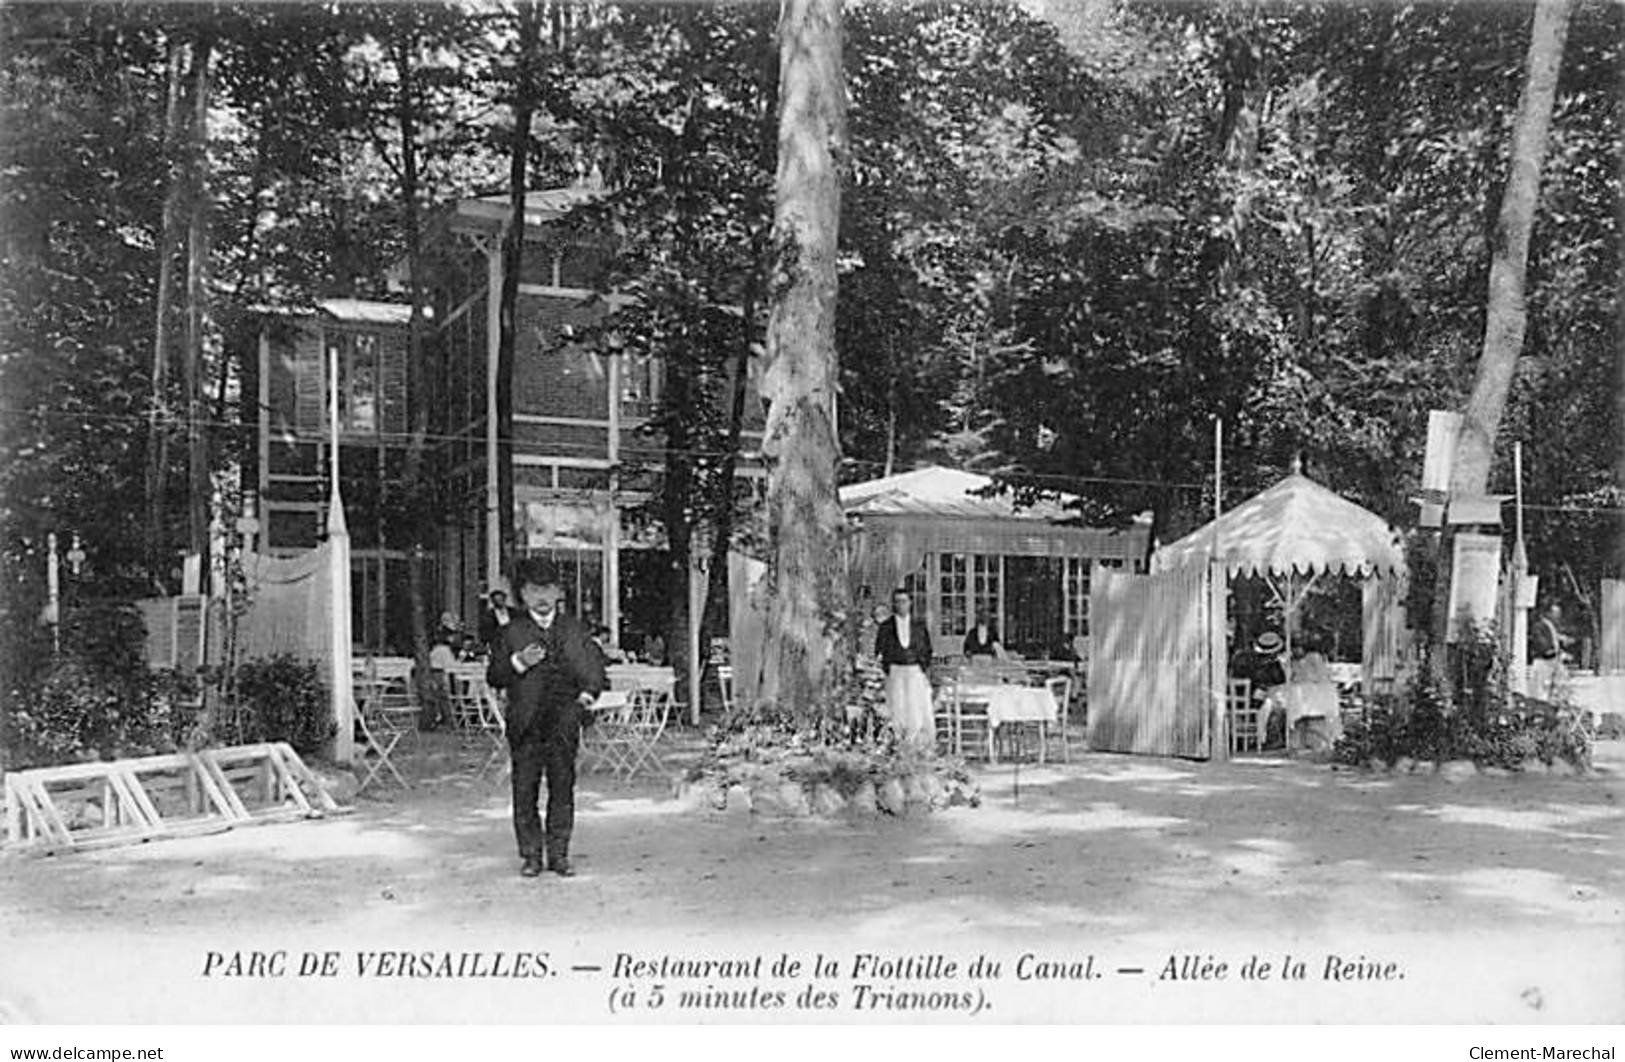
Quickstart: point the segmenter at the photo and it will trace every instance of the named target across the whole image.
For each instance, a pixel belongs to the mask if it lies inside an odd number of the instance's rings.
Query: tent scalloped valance
[[[1403,573],[1406,567],[1403,548],[1396,532],[1380,517],[1296,472],[1169,546],[1157,550],[1151,562],[1154,572],[1204,563],[1212,556],[1216,533],[1218,558],[1230,575],[1311,575],[1322,572],[1381,577]]]

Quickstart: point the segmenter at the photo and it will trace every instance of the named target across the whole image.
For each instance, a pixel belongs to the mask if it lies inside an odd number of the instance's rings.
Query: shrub
[[[196,682],[180,672],[149,670],[142,655],[146,632],[141,616],[132,606],[100,605],[66,612],[60,630],[60,650],[32,669],[8,699],[13,705],[7,736],[14,767],[39,766],[173,751],[194,720]]]
[[[1450,675],[1442,680],[1425,663],[1404,700],[1395,706],[1373,707],[1363,718],[1350,723],[1334,747],[1333,759],[1344,764],[1364,765],[1374,760],[1391,766],[1403,757],[1435,761],[1468,759],[1481,766],[1519,769],[1534,759],[1549,765],[1560,759],[1583,771],[1590,767],[1590,735],[1569,706],[1533,701],[1511,692],[1506,683],[1507,659],[1492,628],[1477,628],[1469,641],[1450,649]]]
[[[236,680],[238,721],[240,728],[235,740],[252,743],[284,741],[302,754],[320,752],[336,733],[336,724],[332,718],[327,691],[319,678],[315,664],[285,654],[267,658],[247,661],[237,665]]]

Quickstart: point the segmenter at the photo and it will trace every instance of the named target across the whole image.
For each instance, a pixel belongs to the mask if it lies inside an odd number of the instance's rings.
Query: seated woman
[[[1289,750],[1306,749],[1321,751],[1329,749],[1341,733],[1341,719],[1336,688],[1328,664],[1320,650],[1320,639],[1314,634],[1306,633],[1299,652],[1295,652],[1290,682],[1284,689],[1282,701],[1285,713],[1286,746]]]
[[[985,612],[978,612],[975,623],[967,632],[962,645],[964,654],[968,658],[983,656],[1003,658],[1003,648],[996,630]]]
[[[1263,631],[1251,646],[1236,653],[1228,663],[1231,678],[1246,679],[1250,682],[1253,700],[1262,702],[1259,724],[1262,732],[1261,747],[1269,748],[1277,741],[1269,728],[1273,715],[1283,715],[1283,724],[1277,724],[1275,733],[1280,733],[1285,721],[1277,691],[1285,685],[1286,677],[1283,661],[1285,643],[1281,635],[1273,631]]]

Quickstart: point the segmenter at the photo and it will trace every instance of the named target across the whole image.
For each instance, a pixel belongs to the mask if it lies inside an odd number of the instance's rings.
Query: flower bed
[[[699,810],[772,817],[906,815],[980,803],[980,790],[960,762],[894,743],[886,732],[876,741],[851,742],[835,741],[816,733],[757,723],[731,731],[715,731],[705,755],[678,783],[678,797]]]

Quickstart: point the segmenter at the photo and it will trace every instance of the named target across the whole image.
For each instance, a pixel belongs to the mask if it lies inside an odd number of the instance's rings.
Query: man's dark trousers
[[[581,710],[574,705],[548,710],[520,735],[510,735],[514,828],[521,859],[567,859],[573,826],[576,765],[580,736]],[[545,775],[547,793],[545,833],[538,807],[541,784]]]

